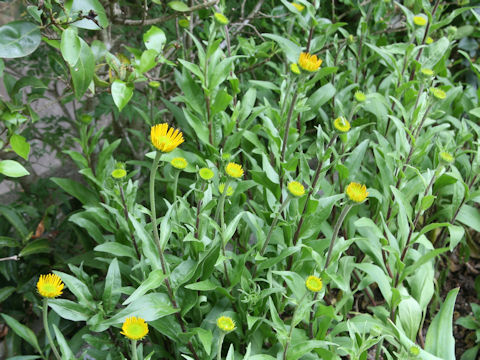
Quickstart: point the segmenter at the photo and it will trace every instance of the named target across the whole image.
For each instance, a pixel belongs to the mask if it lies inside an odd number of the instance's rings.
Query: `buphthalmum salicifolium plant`
[[[78,168],[83,180],[55,177],[51,181],[77,200],[58,204],[66,215],[59,227],[63,234],[45,245],[25,234],[17,241],[7,232],[11,249],[23,256],[49,251],[53,256],[38,266],[41,271],[5,292],[9,302],[16,291],[34,306],[30,311],[42,317],[44,330],[34,332],[21,322],[25,317],[2,306],[4,323],[26,344],[12,346],[12,354],[47,358],[144,359],[420,359],[455,359],[452,315],[458,288],[445,293],[438,279],[444,259],[461,248],[467,252],[469,228],[478,230],[479,112],[477,88],[479,69],[470,57],[467,39],[478,25],[478,13],[462,2],[420,1],[272,1],[148,2],[122,12],[119,3],[112,2],[105,9],[99,1],[47,1],[27,7],[29,19],[0,27],[0,34],[9,34],[11,45],[0,39],[5,66],[4,81],[11,100],[2,102],[2,123],[8,136],[5,145],[21,156],[17,138],[26,127],[35,128],[35,112],[31,105],[54,82],[66,79],[58,102],[73,104],[74,113],[67,122],[77,145],[64,150]],[[22,61],[38,62],[57,75],[17,81],[14,59],[34,53]],[[22,163],[0,162],[0,172],[6,175]],[[41,90],[20,96],[25,85]],[[8,269],[2,262],[2,275],[12,284]],[[16,274],[21,263],[10,263]]]

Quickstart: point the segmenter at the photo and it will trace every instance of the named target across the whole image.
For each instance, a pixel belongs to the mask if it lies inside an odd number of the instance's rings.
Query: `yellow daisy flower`
[[[292,5],[300,12],[302,12],[305,8],[305,6],[301,4],[293,2],[290,4]]]
[[[303,69],[310,72],[314,72],[318,70],[321,65],[323,61],[322,59],[318,59],[316,55],[310,55],[312,54],[302,52],[299,57],[298,63],[302,69]]]
[[[233,195],[234,191],[234,189],[230,186],[228,186],[226,194],[226,196],[230,196]],[[220,183],[218,187],[220,194],[224,194],[223,193],[225,189],[225,185],[224,183]]]
[[[323,284],[321,278],[312,275],[308,277],[305,282],[305,287],[306,285],[307,289],[313,292],[318,292],[322,290],[323,286]]]
[[[341,116],[334,120],[334,126],[338,131],[343,132],[347,132],[349,131],[351,127],[349,122],[345,117]]]
[[[420,26],[425,26],[427,23],[427,19],[422,15],[417,15],[413,17],[413,21],[415,25]]]
[[[351,200],[355,202],[360,203],[364,201],[367,198],[368,194],[366,186],[364,185],[359,184],[359,183],[351,182],[347,187],[346,189],[346,193],[350,199]]]
[[[47,298],[53,298],[57,297],[62,294],[62,291],[64,287],[64,284],[59,276],[55,274],[50,274],[46,275],[41,275],[37,283],[37,289],[40,295]]]
[[[421,68],[421,73],[424,75],[430,77],[435,75],[434,71],[428,68]]]
[[[446,93],[442,90],[441,89],[432,87],[430,90],[433,96],[438,99],[441,100],[445,99],[446,97]]]
[[[151,129],[151,139],[152,143],[156,148],[162,152],[166,153],[170,152],[176,148],[182,143],[184,142],[183,134],[177,129],[176,131],[172,126],[170,129],[167,123],[163,123],[155,125]]]
[[[189,164],[188,163],[186,159],[182,157],[175,157],[177,158],[173,158],[170,163],[174,167],[181,170],[182,169],[187,168],[185,167]]]
[[[303,196],[305,194],[305,190],[303,185],[300,183],[296,181],[291,181],[287,186],[288,191],[294,196],[299,197]]]
[[[119,168],[112,171],[111,176],[116,179],[121,179],[127,175],[127,174],[126,170]]]
[[[122,326],[122,330],[120,333],[128,338],[132,340],[140,340],[148,334],[148,326],[144,319],[133,316],[129,318],[126,318]]]
[[[455,159],[449,152],[445,151],[441,151],[439,154],[440,158],[444,161],[448,163],[450,163],[454,161]]]
[[[228,163],[225,169],[226,173],[231,177],[236,178],[240,178],[243,176],[244,172],[241,165],[231,162],[229,163]]]
[[[217,319],[217,324],[218,328],[225,332],[230,332],[234,330],[235,330],[235,323],[232,318],[231,318],[227,316],[222,316]]]
[[[211,169],[204,167],[206,168],[201,168],[199,171],[199,175],[202,179],[207,181],[212,179],[214,175],[214,173]]]

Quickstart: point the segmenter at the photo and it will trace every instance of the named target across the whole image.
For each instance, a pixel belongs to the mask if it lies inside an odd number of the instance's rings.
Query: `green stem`
[[[288,196],[287,197],[282,204],[279,210],[276,214],[274,220],[273,220],[266,238],[262,248],[259,255],[263,255],[263,254],[267,247],[274,229],[278,221],[278,219],[280,215],[286,207],[288,204],[291,198],[292,197]]]
[[[132,360],[138,360],[137,347],[136,349],[137,341],[138,340],[131,340],[131,346],[132,356]]]
[[[219,202],[219,206],[217,208],[218,213],[219,211],[220,219],[220,228],[221,234],[222,250],[222,254],[225,258],[226,256],[226,248],[225,250],[226,245],[224,239],[224,207],[226,195],[228,191],[228,187],[230,182],[230,178],[227,178],[223,192],[221,195]],[[228,272],[227,260],[224,260],[223,263],[226,281],[227,285],[230,285],[230,281],[229,277]],[[216,219],[218,218],[218,214],[216,214]]]
[[[218,222],[219,215],[220,217],[220,224],[221,228],[223,228],[224,222],[224,206],[226,195],[228,191],[228,187],[230,182],[230,178],[227,178],[224,188],[223,192],[220,197],[215,216],[215,221]]]
[[[60,355],[56,347],[50,332],[48,321],[48,299],[44,297],[43,302],[43,320],[45,332],[54,354],[57,359],[58,360],[62,360]]]
[[[331,259],[331,256],[335,241],[338,235],[341,226],[346,216],[350,210],[353,206],[353,204],[348,204],[348,205],[344,207],[335,225],[330,244],[324,269],[325,270],[327,269]]]
[[[221,360],[221,354],[222,346],[225,335],[226,334],[222,332],[220,336],[218,341],[218,345],[217,360]]]
[[[177,193],[178,183],[179,178],[180,170],[177,170],[174,177],[174,181],[173,198],[172,206],[174,206],[175,216],[176,223],[179,224],[178,215],[178,206],[176,202]]]

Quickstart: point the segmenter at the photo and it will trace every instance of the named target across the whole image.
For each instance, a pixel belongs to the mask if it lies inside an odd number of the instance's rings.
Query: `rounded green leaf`
[[[28,156],[30,151],[30,146],[26,141],[26,140],[23,136],[16,134],[15,134],[11,136],[10,140],[10,144],[15,153],[20,156],[26,160],[28,160]]]
[[[23,21],[15,21],[0,27],[0,58],[17,58],[27,56],[36,50],[40,44],[41,40],[41,35],[38,26],[32,23]]]
[[[186,4],[181,1],[172,1],[168,3],[168,5],[169,7],[176,11],[182,12],[186,12],[190,10],[190,9]]]
[[[133,94],[133,86],[129,85],[123,81],[116,79],[113,83],[111,87],[111,93],[115,104],[120,112],[125,107],[130,100]]]
[[[16,161],[12,160],[2,160],[4,161],[0,161],[0,174],[3,174],[10,177],[15,177],[13,178],[29,175],[29,173],[21,164]]]
[[[143,40],[147,49],[157,50],[156,51],[160,53],[166,41],[166,37],[164,31],[159,28],[155,26],[152,26],[143,36]]]
[[[76,32],[73,28],[67,28],[62,34],[61,40],[61,44],[60,46],[62,55],[66,62],[72,66],[76,64],[80,55],[81,45],[80,40]]]

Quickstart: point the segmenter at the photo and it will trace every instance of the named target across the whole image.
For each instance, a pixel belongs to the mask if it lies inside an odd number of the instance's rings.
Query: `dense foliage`
[[[16,18],[0,27],[0,73],[7,96],[0,98],[0,184],[14,187],[15,196],[0,206],[0,357],[19,359],[237,359],[252,360],[289,359],[476,359],[480,346],[480,311],[477,305],[456,323],[471,331],[469,346],[455,352],[454,313],[458,289],[447,284],[453,262],[457,267],[478,256],[480,224],[478,178],[480,167],[480,125],[478,44],[480,11],[467,1],[387,0],[347,0],[169,1],[44,0],[22,2]],[[30,160],[48,154],[59,163],[40,173]]]

